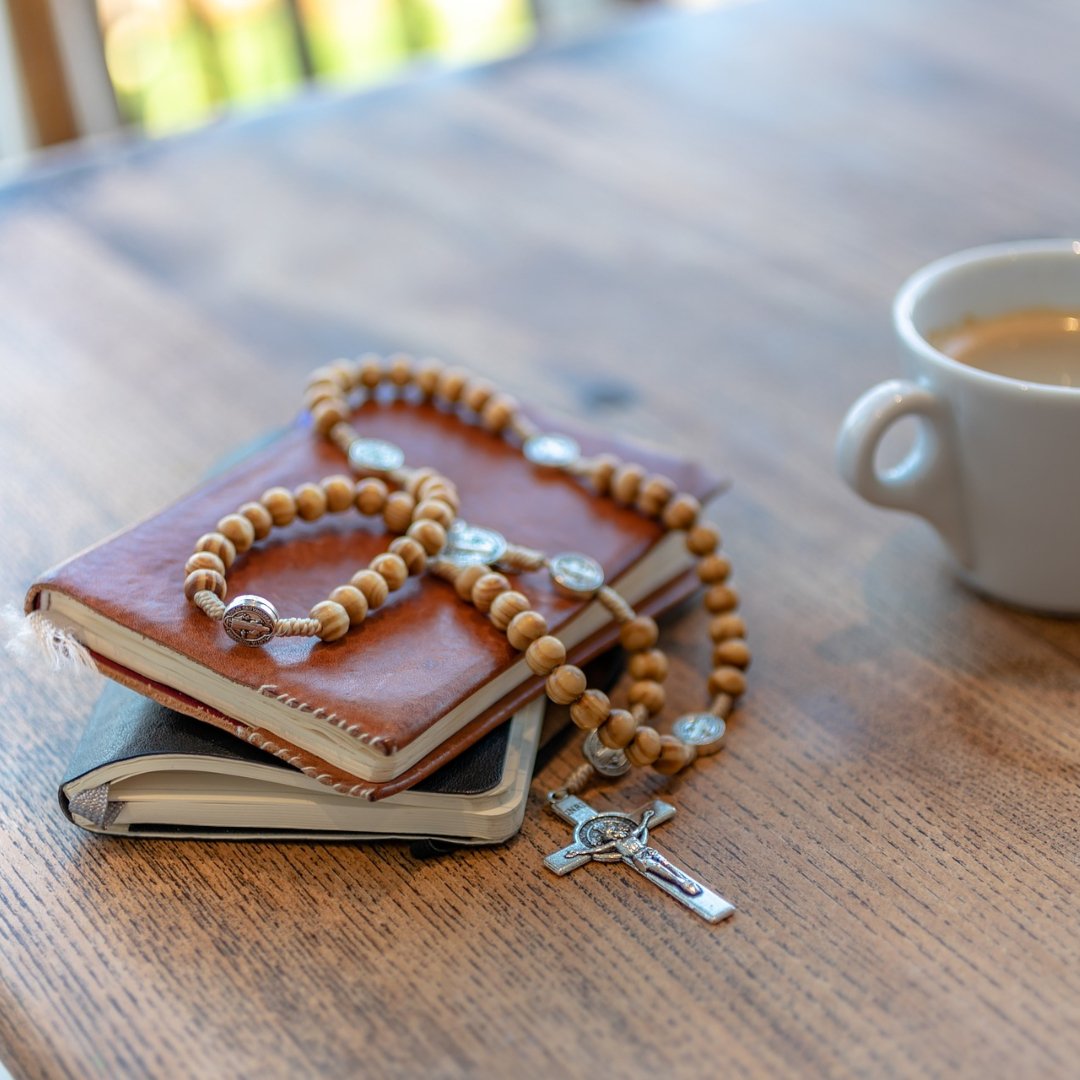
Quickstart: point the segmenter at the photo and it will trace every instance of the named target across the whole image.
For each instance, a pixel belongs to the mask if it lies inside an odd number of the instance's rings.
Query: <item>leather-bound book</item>
[[[47,572],[27,593],[26,611],[36,611],[83,643],[101,670],[129,688],[268,751],[342,793],[377,799],[405,790],[449,761],[543,692],[543,684],[485,615],[458,598],[451,584],[430,575],[410,579],[362,624],[335,643],[283,636],[256,650],[236,643],[183,596],[184,565],[199,535],[214,529],[218,519],[277,484],[291,488],[349,470],[338,449],[313,434],[303,418],[296,425],[164,510]],[[591,492],[573,478],[531,464],[505,440],[433,405],[400,403],[363,405],[353,420],[364,435],[389,440],[404,450],[408,466],[434,466],[458,485],[463,519],[502,532],[509,541],[546,552],[581,551],[600,561],[608,580],[642,611],[658,611],[687,595],[694,585],[680,534],[665,535],[658,524]],[[229,595],[256,594],[271,600],[282,615],[302,615],[388,546],[381,520],[364,519],[356,509],[279,529],[237,559],[229,573]],[[522,574],[515,582],[580,664],[611,645],[618,635],[606,608],[558,593],[545,571]],[[695,465],[650,450],[584,433],[574,433],[587,454],[609,451],[671,477],[681,489],[709,499],[720,487]]]

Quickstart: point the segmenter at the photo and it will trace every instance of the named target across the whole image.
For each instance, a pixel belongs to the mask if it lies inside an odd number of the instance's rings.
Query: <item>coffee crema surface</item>
[[[1020,310],[986,318],[970,318],[959,324],[935,331],[927,335],[927,339],[934,347],[957,361],[988,372],[1022,381],[1059,386],[1080,387],[1080,310],[1074,312],[1045,308]]]

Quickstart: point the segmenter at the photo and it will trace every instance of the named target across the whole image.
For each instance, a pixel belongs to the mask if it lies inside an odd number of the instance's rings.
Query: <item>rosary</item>
[[[549,700],[568,707],[574,724],[586,732],[583,763],[547,800],[552,811],[575,828],[573,843],[544,859],[548,868],[561,876],[589,862],[623,862],[708,921],[717,922],[733,913],[733,906],[674,865],[649,843],[649,829],[669,819],[676,810],[659,799],[633,813],[597,813],[577,796],[597,777],[618,778],[634,767],[648,767],[670,776],[723,746],[727,719],[744,688],[750,657],[736,591],[727,583],[731,569],[714,526],[702,520],[700,503],[667,478],[605,453],[588,459],[570,436],[540,432],[511,399],[486,381],[432,360],[416,366],[406,356],[383,361],[368,356],[358,361],[337,361],[312,372],[303,398],[316,434],[341,448],[357,478],[340,474],[290,490],[275,486],[221,519],[215,529],[199,538],[185,566],[184,596],[239,644],[260,648],[276,636],[311,636],[330,643],[355,630],[410,577],[429,572],[451,583],[458,597],[482,611],[544,682]],[[648,722],[664,709],[668,664],[654,619],[640,615],[605,580],[602,566],[583,552],[548,554],[510,543],[498,532],[461,520],[456,485],[431,467],[407,467],[403,451],[388,441],[363,437],[348,421],[352,409],[387,388],[398,398],[432,402],[463,412],[486,429],[517,445],[530,463],[577,478],[601,496],[684,533],[687,550],[695,556],[709,622],[713,669],[708,679],[709,709],[677,718],[670,734],[660,734]],[[281,617],[267,598],[242,594],[226,604],[226,576],[235,559],[279,527],[351,510],[381,518],[394,539],[385,550],[301,617]],[[505,574],[546,568],[556,588],[576,598],[599,600],[618,622],[632,680],[625,708],[614,706],[606,693],[589,687],[583,671],[567,661],[566,647]]]

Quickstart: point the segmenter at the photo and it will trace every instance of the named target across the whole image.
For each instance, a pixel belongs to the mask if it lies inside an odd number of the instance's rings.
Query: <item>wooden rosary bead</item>
[[[492,604],[497,596],[511,589],[510,583],[506,577],[499,573],[490,572],[484,574],[476,580],[471,592],[471,600],[478,610],[486,614],[490,611]]]
[[[308,377],[308,390],[312,390],[316,387],[331,387],[338,396],[349,391],[341,386],[341,382],[336,373],[331,371],[328,364],[324,364],[320,367],[316,367]]]
[[[655,715],[663,709],[666,698],[664,687],[660,683],[653,680],[638,680],[631,685],[628,695],[628,700],[632,706],[638,704],[644,705],[650,714]]]
[[[311,373],[310,380],[315,381],[325,381],[337,386],[341,393],[346,393],[350,390],[352,381],[350,368],[346,366],[347,362],[333,361],[321,366]]]
[[[631,656],[628,663],[628,670],[631,677],[637,680],[650,679],[662,683],[669,673],[669,664],[665,653],[657,649],[642,651]]]
[[[194,570],[186,577],[184,585],[184,593],[187,600],[192,600],[197,592],[204,591],[210,591],[224,601],[227,591],[227,584],[224,576],[215,570],[202,568]]]
[[[246,502],[238,509],[238,513],[247,518],[252,525],[256,541],[266,538],[272,530],[274,524],[272,516],[265,506],[257,502]]]
[[[648,477],[642,484],[637,496],[636,507],[640,512],[649,517],[658,517],[666,505],[675,494],[677,489],[673,481],[657,473]]]
[[[586,689],[577,700],[570,705],[570,715],[575,725],[582,730],[589,731],[599,728],[607,721],[611,711],[610,701],[607,695],[601,691],[593,689]]]
[[[445,475],[433,471],[431,475],[423,478],[417,486],[416,496],[421,500],[431,496],[434,491],[434,497],[440,497],[439,493],[446,490],[457,492],[457,487]]]
[[[622,709],[612,709],[607,718],[598,730],[598,738],[602,745],[610,749],[625,749],[633,740],[638,727],[638,721],[629,711]]]
[[[589,472],[590,479],[598,494],[603,495],[607,494],[610,489],[613,477],[621,462],[618,458],[608,452],[599,455],[592,460]]]
[[[439,377],[437,388],[437,396],[448,404],[453,405],[459,401],[468,381],[468,374],[460,368],[446,368]]]
[[[327,439],[337,447],[341,452],[347,456],[353,443],[361,436],[353,426],[347,421],[342,421],[333,428]]]
[[[496,395],[488,400],[481,411],[480,418],[483,425],[488,431],[494,434],[499,434],[511,423],[518,409],[518,403],[511,397],[504,395]]]
[[[195,552],[209,551],[218,556],[224,564],[226,570],[230,569],[236,557],[236,549],[231,540],[219,532],[210,532],[202,536],[195,542]]]
[[[455,487],[445,477],[433,470],[419,470],[415,475],[419,477],[415,489],[410,491],[417,499],[422,501],[433,487],[450,488]]]
[[[747,630],[745,622],[741,616],[733,613],[728,613],[717,616],[710,620],[709,633],[712,640],[716,642],[732,638],[745,638]]]
[[[560,640],[550,635],[545,635],[538,638],[529,645],[525,653],[527,664],[536,675],[547,676],[556,668],[565,662],[566,656],[565,648]]]
[[[732,638],[716,644],[713,651],[713,663],[717,666],[731,666],[746,669],[751,663],[751,654],[749,648],[744,640],[736,638]]]
[[[444,476],[440,475],[423,486],[424,498],[432,498],[441,499],[451,505],[455,510],[459,508],[460,500],[458,487]]]
[[[733,610],[739,606],[739,594],[733,587],[723,584],[716,584],[709,587],[706,591],[704,599],[704,606],[711,614],[723,614]]]
[[[465,407],[474,413],[480,414],[488,401],[496,391],[494,385],[486,380],[476,378],[468,383],[461,395],[461,400]]]
[[[507,638],[512,647],[520,651],[526,651],[533,642],[547,634],[547,623],[543,615],[535,611],[526,611],[517,615],[512,619],[507,628]]]
[[[635,652],[646,649],[650,649],[656,644],[659,634],[658,627],[654,619],[648,616],[637,616],[622,624],[619,634],[622,646],[629,651]]]
[[[430,499],[438,500],[447,504],[456,515],[460,509],[460,498],[455,486],[441,480],[428,484],[422,485],[420,492],[421,502]]]
[[[212,552],[203,550],[195,553],[186,561],[184,569],[185,577],[198,570],[203,569],[213,570],[224,577],[226,570],[225,564],[219,556]]]
[[[260,501],[271,516],[274,526],[279,527],[287,526],[294,521],[297,513],[296,503],[291,491],[283,487],[272,487],[262,494]]]
[[[236,513],[223,516],[217,523],[217,531],[224,535],[232,542],[238,553],[247,552],[255,542],[255,530],[253,524],[245,517]]]
[[[360,361],[358,376],[358,382],[361,387],[368,391],[376,389],[384,378],[384,370],[381,360],[375,356],[366,356]]]
[[[632,766],[640,768],[650,765],[660,756],[661,748],[660,734],[650,726],[639,726],[636,731],[632,742],[627,745],[624,751]]]
[[[702,583],[709,585],[724,583],[731,574],[731,563],[723,554],[713,553],[700,559],[697,565],[697,574]]]
[[[382,605],[386,600],[390,590],[385,578],[374,570],[369,568],[356,572],[350,579],[349,584],[359,590],[367,600],[369,609],[374,609]]]
[[[415,520],[433,520],[448,530],[453,524],[455,513],[451,505],[440,498],[427,497],[415,507]]]
[[[332,385],[339,395],[345,390],[341,384],[339,376],[331,370],[329,364],[319,366],[308,375],[308,387],[323,384]]]
[[[389,493],[387,486],[382,480],[375,477],[369,477],[358,482],[356,486],[355,502],[358,509],[364,515],[373,516],[381,513]]]
[[[743,694],[746,688],[746,678],[744,672],[735,666],[720,666],[713,670],[708,681],[708,689],[711,694],[725,693],[737,697]]]
[[[412,470],[402,488],[417,501],[422,500],[421,489],[425,484],[435,482],[438,475],[435,470],[429,467],[423,467]]]
[[[353,585],[340,585],[330,593],[328,600],[340,605],[346,612],[349,618],[350,626],[357,626],[362,623],[368,614],[369,606],[366,595]]]
[[[661,516],[661,521],[666,528],[673,530],[688,530],[694,526],[700,513],[700,502],[694,497],[685,493],[680,493],[673,498],[665,508]]]
[[[499,630],[506,631],[511,621],[518,615],[529,610],[530,603],[527,597],[520,592],[511,589],[496,596],[490,606],[488,614],[491,621]]]
[[[694,760],[695,752],[691,747],[672,735],[661,735],[660,740],[660,754],[653,764],[654,769],[664,775],[673,775],[680,771]]]
[[[582,697],[587,687],[587,679],[581,669],[571,664],[563,663],[555,668],[548,676],[545,688],[549,699],[557,705],[570,705]]]
[[[706,556],[712,554],[720,544],[720,538],[718,530],[710,524],[702,523],[694,526],[687,532],[686,541],[686,547],[693,554],[699,556]]]
[[[404,491],[397,491],[387,496],[383,509],[383,518],[387,529],[393,533],[404,533],[412,522],[416,505],[415,500]]]
[[[457,574],[454,580],[455,591],[460,598],[468,602],[472,602],[472,591],[474,586],[479,579],[489,572],[487,567],[481,564],[472,564],[461,569]]]
[[[331,513],[340,513],[352,507],[356,493],[356,485],[350,477],[342,475],[334,475],[323,479],[320,484],[326,500],[327,511]]]
[[[406,535],[418,541],[429,556],[434,556],[443,550],[447,541],[447,534],[445,529],[432,519],[421,519],[413,522],[407,530]]]
[[[413,378],[413,367],[411,358],[406,355],[398,354],[391,358],[387,372],[388,378],[391,384],[400,389],[410,384]]]
[[[391,592],[396,591],[404,585],[408,577],[408,569],[406,564],[400,556],[391,552],[386,552],[375,557],[370,564],[371,569],[385,579],[388,588]]]
[[[611,496],[614,501],[622,505],[631,505],[636,499],[645,476],[645,471],[641,466],[631,463],[625,463],[617,468],[611,480]]]
[[[346,419],[346,412],[338,400],[324,400],[315,405],[311,411],[313,426],[319,435],[327,436],[336,424]]]
[[[336,377],[343,393],[347,394],[355,388],[358,371],[358,365],[350,359],[341,358],[331,362],[326,366],[332,376]]]
[[[297,487],[293,493],[296,503],[297,514],[303,521],[314,521],[326,514],[327,504],[327,499],[321,487],[313,483],[304,483]]]
[[[340,395],[347,391],[347,386],[342,380],[340,373],[333,370],[330,364],[324,364],[315,369],[308,376],[308,386],[325,383],[333,386]]]
[[[439,360],[430,359],[423,362],[418,368],[415,375],[415,384],[423,396],[429,398],[435,395],[440,377],[445,368]]]
[[[315,411],[327,403],[340,408],[345,399],[341,390],[336,383],[323,379],[310,384],[304,394],[302,401],[304,409],[314,417]]]
[[[339,603],[329,600],[318,602],[311,610],[308,617],[318,620],[320,627],[318,633],[319,638],[326,642],[336,641],[345,636],[349,629],[350,619],[346,609]]]
[[[317,405],[323,401],[340,399],[341,391],[336,384],[323,380],[309,384],[304,394],[303,399],[304,407],[310,411]]]
[[[424,572],[427,562],[427,553],[419,542],[407,536],[399,536],[388,547],[388,551],[398,555],[404,562],[410,576],[419,576]]]

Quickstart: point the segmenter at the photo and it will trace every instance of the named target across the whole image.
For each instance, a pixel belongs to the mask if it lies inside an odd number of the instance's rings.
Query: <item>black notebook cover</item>
[[[163,755],[195,755],[258,763],[290,772],[291,767],[276,758],[228,734],[161,705],[117,684],[109,683],[98,700],[60,786],[59,797],[63,812],[71,817],[63,787],[97,768],[125,760]],[[509,725],[504,723],[430,777],[417,783],[414,790],[447,795],[478,795],[495,787],[501,780],[506,755]]]

